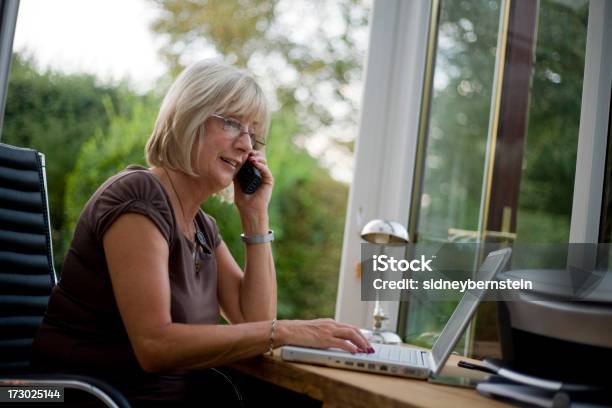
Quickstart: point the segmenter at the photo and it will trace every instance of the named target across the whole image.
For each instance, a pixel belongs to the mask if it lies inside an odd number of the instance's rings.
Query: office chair
[[[108,407],[119,408],[130,408],[130,404],[122,394],[110,385],[98,379],[85,376],[36,373],[30,368],[30,355],[33,339],[46,309],[50,293],[57,280],[54,268],[44,155],[34,150],[16,147],[0,143],[0,386],[53,386],[79,390],[91,394]]]

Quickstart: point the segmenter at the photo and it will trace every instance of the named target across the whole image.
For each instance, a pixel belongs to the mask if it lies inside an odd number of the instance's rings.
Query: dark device
[[[255,168],[251,162],[247,160],[238,172],[236,178],[240,185],[242,191],[246,194],[253,194],[261,184],[262,178],[260,171],[256,168]]]

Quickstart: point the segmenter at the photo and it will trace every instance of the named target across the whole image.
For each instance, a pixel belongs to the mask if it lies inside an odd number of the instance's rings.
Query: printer
[[[565,262],[568,266],[561,268],[511,269],[500,274],[499,278],[515,280],[527,279],[533,282],[533,288],[505,292],[503,300],[499,302],[499,324],[503,363],[517,371],[536,376],[564,382],[598,384],[608,387],[612,384],[612,375],[601,376],[602,371],[612,370],[612,271],[608,271],[607,261],[610,257],[610,245],[584,244],[570,244]],[[593,259],[585,263],[583,259]]]

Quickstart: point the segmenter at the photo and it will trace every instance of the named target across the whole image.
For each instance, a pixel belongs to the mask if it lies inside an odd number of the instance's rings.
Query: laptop
[[[398,345],[371,344],[376,353],[368,354],[362,353],[354,354],[338,349],[320,349],[292,346],[285,346],[281,348],[281,358],[287,361],[305,363],[398,376],[423,379],[437,376],[444,366],[449,356],[469,323],[485,293],[487,289],[468,289],[464,294],[434,345],[431,351]],[[506,266],[512,252],[509,247],[489,253],[479,270],[477,280],[490,281]]]

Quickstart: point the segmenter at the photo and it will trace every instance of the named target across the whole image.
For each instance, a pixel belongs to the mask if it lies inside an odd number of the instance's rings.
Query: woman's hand
[[[275,344],[276,346],[291,345],[320,348],[338,348],[351,353],[371,353],[374,351],[372,347],[360,331],[358,327],[351,325],[337,322],[332,319],[317,319],[308,321],[298,320],[282,320],[277,322],[279,344]]]
[[[249,220],[251,224],[255,222],[254,218],[258,219],[264,216],[266,225],[259,226],[266,231],[254,231],[262,233],[267,232],[267,222],[268,206],[271,198],[274,181],[272,174],[267,164],[265,157],[262,152],[253,150],[249,154],[247,160],[251,162],[260,172],[262,176],[262,182],[258,189],[252,194],[246,194],[241,190],[239,182],[235,179],[234,182],[234,201],[240,213],[243,222]],[[245,233],[249,233],[246,230],[248,226],[242,225],[245,229]]]

